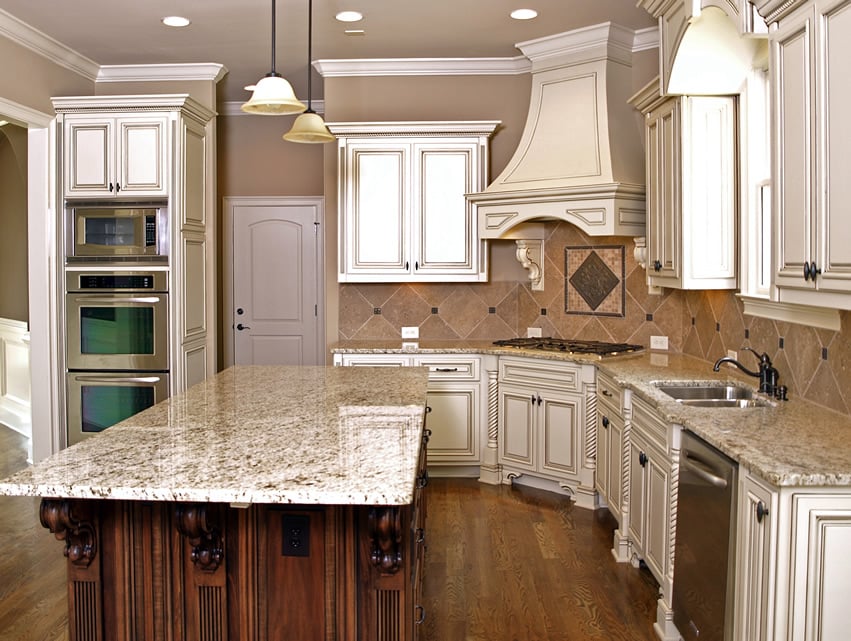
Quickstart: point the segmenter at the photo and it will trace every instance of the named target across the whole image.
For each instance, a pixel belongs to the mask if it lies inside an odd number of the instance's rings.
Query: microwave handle
[[[111,377],[89,376],[82,375],[80,376],[75,376],[74,379],[79,382],[102,383],[156,383],[161,381],[163,377],[157,376],[135,377]]]
[[[81,298],[76,298],[75,302],[79,304],[92,304],[115,303],[139,303],[150,304],[162,302],[162,298],[158,296],[142,297],[116,297],[112,295],[105,295],[101,297]]]

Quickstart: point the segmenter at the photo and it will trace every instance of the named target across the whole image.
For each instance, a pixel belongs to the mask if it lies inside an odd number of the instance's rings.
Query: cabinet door
[[[537,431],[540,450],[539,457],[539,470],[561,477],[578,475],[579,469],[580,445],[580,427],[584,421],[583,402],[581,396],[547,391],[541,393],[538,403],[538,422]]]
[[[428,448],[430,464],[449,463],[459,463],[476,464],[480,463],[479,430],[479,383],[430,383],[427,398],[427,404],[431,409],[428,418],[428,427],[431,431]]]
[[[628,533],[635,554],[640,558],[644,558],[645,548],[645,516],[646,512],[645,499],[645,491],[646,445],[633,429],[628,449],[629,483]]]
[[[472,207],[464,195],[477,190],[478,145],[474,142],[441,143],[421,144],[414,145],[414,189],[412,197],[413,243],[414,274],[476,274],[478,270],[478,248],[475,242],[476,222],[473,218]]]
[[[343,241],[340,280],[345,281],[348,275],[402,275],[411,273],[412,267],[410,259],[408,201],[410,194],[410,144],[383,144],[351,142],[345,149],[346,160],[340,180],[344,198]]]
[[[611,425],[610,413],[604,406],[600,404],[598,399],[597,422],[597,442],[595,486],[602,499],[608,504],[610,501],[610,474],[609,470],[611,463],[611,456],[610,452],[611,444],[611,440],[610,425]],[[611,512],[611,504],[609,508]]]
[[[774,492],[743,472],[740,486],[738,520],[738,534],[735,589],[736,601],[734,638],[738,641],[767,641],[772,638],[773,584],[773,570],[772,566],[773,550],[772,538],[776,529],[777,498]]]
[[[811,260],[814,243],[814,212],[815,208],[813,143],[815,139],[813,110],[814,100],[813,61],[813,11],[809,8],[786,19],[771,40],[771,68],[772,78],[774,119],[772,165],[776,238],[775,257],[775,284],[781,288],[814,288],[813,281],[804,279],[803,267]]]
[[[647,463],[645,467],[645,488],[646,511],[645,534],[645,561],[658,580],[662,582],[668,567],[669,514],[670,466],[664,453],[651,446],[646,452],[647,456]]]
[[[611,415],[606,439],[608,447],[608,461],[607,465],[608,481],[608,502],[610,511],[620,524],[622,519],[623,487],[624,454],[623,443],[623,434],[624,428],[623,419],[616,415]]]
[[[112,196],[114,188],[114,151],[115,124],[112,119],[71,116],[66,116],[64,126],[64,159],[65,197],[93,197]]]
[[[499,434],[499,449],[500,461],[508,465],[531,471],[535,470],[534,421],[537,405],[534,392],[527,388],[507,386],[501,386],[498,417]]]
[[[150,196],[164,196],[168,194],[167,142],[168,122],[165,116],[149,116],[142,118],[118,118],[117,123],[118,136],[116,149],[118,170],[115,176],[117,195]]]
[[[681,112],[679,99],[670,99],[649,114],[647,126],[648,198],[647,240],[648,252],[648,277],[652,284],[654,278],[679,279],[681,272],[679,254],[681,231],[680,227],[681,179]]]
[[[851,101],[851,76],[848,69],[848,62],[851,58],[851,0],[833,0],[819,4],[817,21],[820,31],[817,35],[818,49],[817,61],[818,67],[819,101],[825,101],[818,110],[818,140],[821,153],[817,162],[823,168],[819,184],[824,186],[823,199],[818,206],[818,224],[821,231],[817,237],[818,251],[817,265],[822,271],[817,280],[817,289],[851,293],[851,179],[851,159],[848,152],[848,144],[851,139],[851,122],[846,111]]]

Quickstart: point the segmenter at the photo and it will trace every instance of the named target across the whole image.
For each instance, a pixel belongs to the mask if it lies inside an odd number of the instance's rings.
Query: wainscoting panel
[[[0,318],[0,422],[30,438],[31,434],[30,360],[30,338],[27,323],[15,320]]]

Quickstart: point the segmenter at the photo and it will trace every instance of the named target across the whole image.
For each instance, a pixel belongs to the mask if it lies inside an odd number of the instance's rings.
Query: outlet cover
[[[668,336],[650,336],[650,348],[653,350],[668,350]]]
[[[542,337],[542,328],[536,327],[527,327],[527,337],[529,338]]]
[[[738,360],[738,356],[737,351],[733,350],[727,350],[727,357],[731,358],[734,360]]]
[[[419,338],[419,326],[414,326],[412,327],[401,327],[401,337],[404,339],[415,339]]]

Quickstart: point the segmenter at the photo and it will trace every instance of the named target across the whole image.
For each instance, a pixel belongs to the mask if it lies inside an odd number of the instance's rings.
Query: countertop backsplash
[[[526,335],[526,327],[541,327],[543,336],[636,343],[649,346],[651,335],[668,336],[670,350],[702,358],[709,363],[745,345],[768,354],[780,373],[780,383],[788,386],[790,399],[799,397],[851,416],[851,332],[848,328],[849,312],[841,312],[842,330],[838,332],[744,315],[742,304],[733,291],[683,291],[666,289],[659,295],[648,294],[644,270],[634,260],[632,237],[590,237],[567,223],[546,223],[544,291],[534,291],[524,282],[385,284],[341,284],[339,291],[339,340],[400,340],[402,326],[419,326],[421,338],[432,340],[493,340]],[[623,245],[623,317],[565,312],[565,249]],[[742,353],[739,360],[756,368],[756,358]]]

